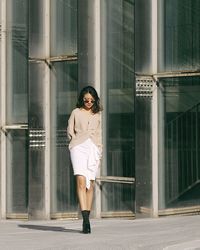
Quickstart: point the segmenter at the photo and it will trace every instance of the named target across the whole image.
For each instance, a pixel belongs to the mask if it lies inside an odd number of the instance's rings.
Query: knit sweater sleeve
[[[74,136],[75,138],[75,128],[74,130],[75,122],[75,115],[73,110],[69,118],[68,122],[67,131],[67,135],[70,141]]]
[[[96,132],[96,136],[98,145],[97,145],[101,152],[102,152],[102,129],[101,125],[102,127],[101,118],[101,112],[100,115],[99,124]]]

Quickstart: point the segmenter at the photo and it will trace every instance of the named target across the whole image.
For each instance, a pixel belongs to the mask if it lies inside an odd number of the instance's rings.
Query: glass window
[[[27,213],[28,199],[28,167],[27,169],[28,163],[28,150],[27,131],[21,130],[13,130],[8,133],[7,138],[7,212],[7,216],[12,213]]]
[[[68,148],[68,144],[66,132],[68,119],[71,112],[75,107],[77,98],[78,79],[78,68],[77,61],[62,61],[62,56],[77,55],[77,0],[68,0],[64,1],[58,0],[51,0],[51,48],[51,56],[60,57],[61,61],[52,63],[51,78],[51,184],[52,182],[51,191],[51,210],[51,214],[66,213],[77,211],[77,206],[75,181],[72,170]]]
[[[135,185],[136,211],[136,217],[142,215],[140,214],[144,212],[152,209],[152,135],[151,137],[152,131],[152,98],[148,97],[144,91],[144,94],[140,93],[136,95],[135,106],[135,177],[136,181]],[[142,81],[143,86],[148,84],[149,82],[145,80]]]
[[[165,154],[164,181],[161,177],[159,184],[159,191],[162,190],[165,200],[163,204],[160,203],[160,208],[171,208],[189,206],[200,204],[199,182],[200,180],[200,135],[199,131],[200,123],[200,77],[185,77],[179,78],[165,79],[160,82],[163,88],[164,103],[165,145]]]
[[[40,218],[44,216],[45,204],[45,179],[46,178],[45,166],[47,158],[45,156],[46,149],[49,146],[45,143],[47,134],[45,130],[46,122],[45,124],[46,112],[48,112],[46,104],[46,87],[48,82],[45,80],[49,78],[49,69],[45,62],[36,62],[30,61],[29,68],[29,127],[29,218]]]
[[[103,54],[102,58],[104,85],[107,99],[103,98],[106,105],[104,110],[106,118],[106,138],[104,141],[107,151],[107,163],[102,170],[102,175],[129,177],[134,177],[134,52],[134,1],[110,0],[108,1],[102,1],[102,20],[104,25],[102,29],[103,37]],[[107,209],[115,211],[125,207],[122,204],[118,206],[110,199],[103,197],[103,211],[107,206]],[[122,193],[120,202],[123,203],[123,192],[130,192],[129,198],[133,200],[134,198],[131,194],[132,187],[130,186],[123,190],[123,185],[119,185],[121,195]],[[105,185],[104,189],[108,194],[110,191],[110,185]]]
[[[7,124],[18,123],[28,123],[28,75],[28,44],[27,46],[28,38],[28,31],[27,24],[28,20],[27,15],[27,10],[28,4],[26,0],[10,1],[10,0],[6,2],[8,7],[7,20],[7,27],[8,31],[7,36]]]
[[[44,129],[45,125],[45,81],[46,76],[48,73],[47,69],[46,71],[47,65],[43,62],[30,62],[29,67],[29,90],[30,94],[29,99],[29,128],[37,129],[38,128]]]
[[[75,0],[67,0],[63,1],[59,0],[51,0],[51,56],[70,55],[76,54],[77,52],[77,1]]]
[[[199,69],[200,61],[200,14],[199,16],[200,8],[200,1],[174,0],[165,0],[165,21],[164,19],[165,27],[165,33],[164,37],[165,45],[165,52],[164,67],[162,70],[170,71],[185,70],[192,70]]]
[[[6,3],[6,55],[6,95],[5,97],[6,103],[4,104],[6,108],[6,125],[10,125],[24,123],[28,124],[28,14],[28,4],[26,0],[13,1],[9,0]],[[27,213],[28,197],[28,153],[27,130],[21,129],[22,130],[12,128],[7,130],[6,143],[6,200],[7,198],[6,211],[7,215],[14,213]]]
[[[52,138],[51,151],[51,158],[52,168],[51,177],[52,182],[51,211],[52,213],[71,212],[77,211],[77,206],[75,182],[69,156],[68,145],[66,131],[68,119],[71,112],[75,107],[77,98],[77,61],[72,61],[70,62],[58,62],[53,64],[53,68],[51,76],[51,134]]]
[[[134,211],[134,197],[135,193],[134,186],[133,184],[111,183],[103,183],[102,188],[102,196],[107,198],[103,200],[102,215],[105,216],[110,214],[107,212],[118,212],[119,217],[121,215],[131,216],[131,212]]]
[[[46,56],[45,41],[45,24],[47,21],[45,14],[45,5],[44,7],[45,1],[37,0],[29,0],[29,16],[30,14],[29,21],[29,48],[30,48],[29,52],[29,56],[33,58],[43,58]]]

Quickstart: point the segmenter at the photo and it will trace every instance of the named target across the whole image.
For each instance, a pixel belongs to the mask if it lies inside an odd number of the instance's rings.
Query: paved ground
[[[91,220],[92,228],[92,233],[87,235],[82,234],[80,231],[82,222],[81,220],[34,221],[14,221],[10,220],[4,221],[0,221],[0,250],[69,250],[67,249],[74,250],[109,250],[113,249],[120,250],[132,249],[147,250],[186,250],[200,249],[200,215],[196,215],[194,216],[187,216],[167,217],[155,219],[138,219],[134,220],[116,219],[103,219],[99,220],[95,219]]]

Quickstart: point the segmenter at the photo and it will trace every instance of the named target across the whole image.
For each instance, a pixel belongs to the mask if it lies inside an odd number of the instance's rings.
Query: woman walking
[[[94,181],[96,177],[97,172],[101,157],[102,148],[101,139],[101,113],[100,100],[96,91],[93,87],[89,86],[85,86],[81,91],[79,95],[76,107],[72,112],[68,121],[67,133],[70,140],[69,147],[71,160],[73,168],[74,174],[76,177],[77,190],[77,194],[82,215],[83,219],[83,224],[82,233],[91,233],[91,229],[90,224],[89,217],[92,205],[94,188]]]

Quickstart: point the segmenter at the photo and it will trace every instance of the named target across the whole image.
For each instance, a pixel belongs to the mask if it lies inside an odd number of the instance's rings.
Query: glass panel
[[[165,204],[160,204],[160,208],[164,208],[181,207],[195,205],[200,205],[200,194],[199,190],[200,186],[200,135],[199,131],[200,123],[200,77],[188,77],[184,78],[178,78],[162,80],[163,90],[164,90],[165,124],[165,159],[164,180],[160,179],[160,186],[159,190],[165,190]]]
[[[68,148],[66,131],[68,118],[72,110],[75,106],[77,98],[77,62],[76,61],[72,62],[61,62],[53,64],[53,70],[51,76],[51,123],[52,129],[51,134],[52,138],[51,153],[51,171],[52,169],[51,176],[52,189],[51,196],[52,194],[51,201],[52,201],[51,208],[52,213],[77,211],[77,204],[76,196],[75,181],[70,161]]]
[[[103,196],[106,196],[106,202],[102,204],[102,212],[106,212],[110,211],[115,212],[120,212],[124,211],[133,213],[134,209],[135,211],[134,205],[135,207],[134,200],[134,193],[135,195],[134,189],[134,185],[132,184],[111,183],[110,183],[103,183],[102,186],[102,192]],[[105,201],[104,199],[103,202]]]
[[[10,131],[7,136],[7,193],[7,214],[12,213],[27,213],[28,199],[28,155],[27,131],[21,130],[16,130],[14,131]]]
[[[95,54],[95,42],[96,44],[95,38],[96,34],[95,27],[94,23],[96,22],[95,19],[96,19],[95,15],[96,13],[95,8],[95,1],[91,0],[78,0],[78,41],[77,39],[78,45],[78,63],[79,85],[79,90],[87,84],[93,85],[96,81],[95,76],[96,69],[95,68],[95,63],[94,63],[96,55]],[[104,53],[103,49],[100,54]]]
[[[49,69],[47,65],[43,62],[39,63],[35,62],[30,62],[29,71],[29,128],[29,218],[43,218],[46,216],[45,213],[45,174],[44,170],[45,162],[45,119],[46,97],[45,88],[47,83],[46,78],[48,79]]]
[[[129,177],[134,176],[134,57],[133,53],[134,49],[134,1],[111,0],[102,2],[102,20],[104,20],[104,24],[102,32],[105,40],[103,46],[104,55],[102,59],[103,63],[103,72],[105,84],[107,100],[103,99],[106,104],[104,112],[106,112],[107,128],[105,129],[107,132],[105,144],[107,149],[107,168],[105,165],[102,171],[102,175]],[[109,202],[109,200],[103,193],[103,198]],[[131,202],[133,202],[134,197],[130,195]],[[115,207],[115,209],[119,209],[124,206],[121,204],[119,208]],[[107,202],[103,202],[104,206]]]
[[[45,14],[44,5],[45,1],[37,0],[29,0],[29,16],[30,14],[29,23],[29,46],[30,50],[29,52],[29,56],[33,58],[41,58],[45,57],[46,53],[45,46],[45,26],[44,28],[45,22]]]
[[[165,0],[165,39],[164,37],[165,45],[165,59],[164,61],[165,65],[163,70],[171,71],[172,70],[191,70],[199,69],[200,61],[200,14],[199,16],[200,8],[200,1],[192,1],[182,0],[184,1],[176,0]]]
[[[152,0],[136,0],[135,3],[135,56],[135,72],[143,74],[152,74],[153,67],[152,62],[152,42],[151,44],[152,36],[152,13],[151,9],[152,4]],[[162,1],[164,0],[159,0],[159,5]]]
[[[28,84],[28,73],[28,47],[27,43],[28,39],[28,30],[27,25],[28,19],[27,12],[28,8],[28,4],[26,0],[22,0],[14,1],[8,0],[7,3],[8,8],[7,19],[8,32],[7,33],[7,124],[18,123],[27,123],[28,121]]]
[[[77,53],[77,1],[75,0],[67,0],[63,1],[57,0],[51,0],[51,56],[68,55],[72,55]]]
[[[44,87],[45,89],[45,83],[44,85],[46,74],[47,74],[46,67],[49,67],[44,63],[30,62],[29,67],[29,94],[30,92],[29,101],[29,128],[33,129],[38,128],[42,128],[43,130],[45,125],[44,118],[44,100],[45,92]]]
[[[151,154],[152,148],[151,131],[152,133],[151,119],[152,115],[151,104],[151,98],[138,96],[137,95],[135,103],[136,106],[135,122],[136,129],[135,134],[135,166],[136,192],[135,196],[136,200],[136,217],[148,216],[145,214],[141,214],[143,209],[149,212],[152,207],[152,156]]]

